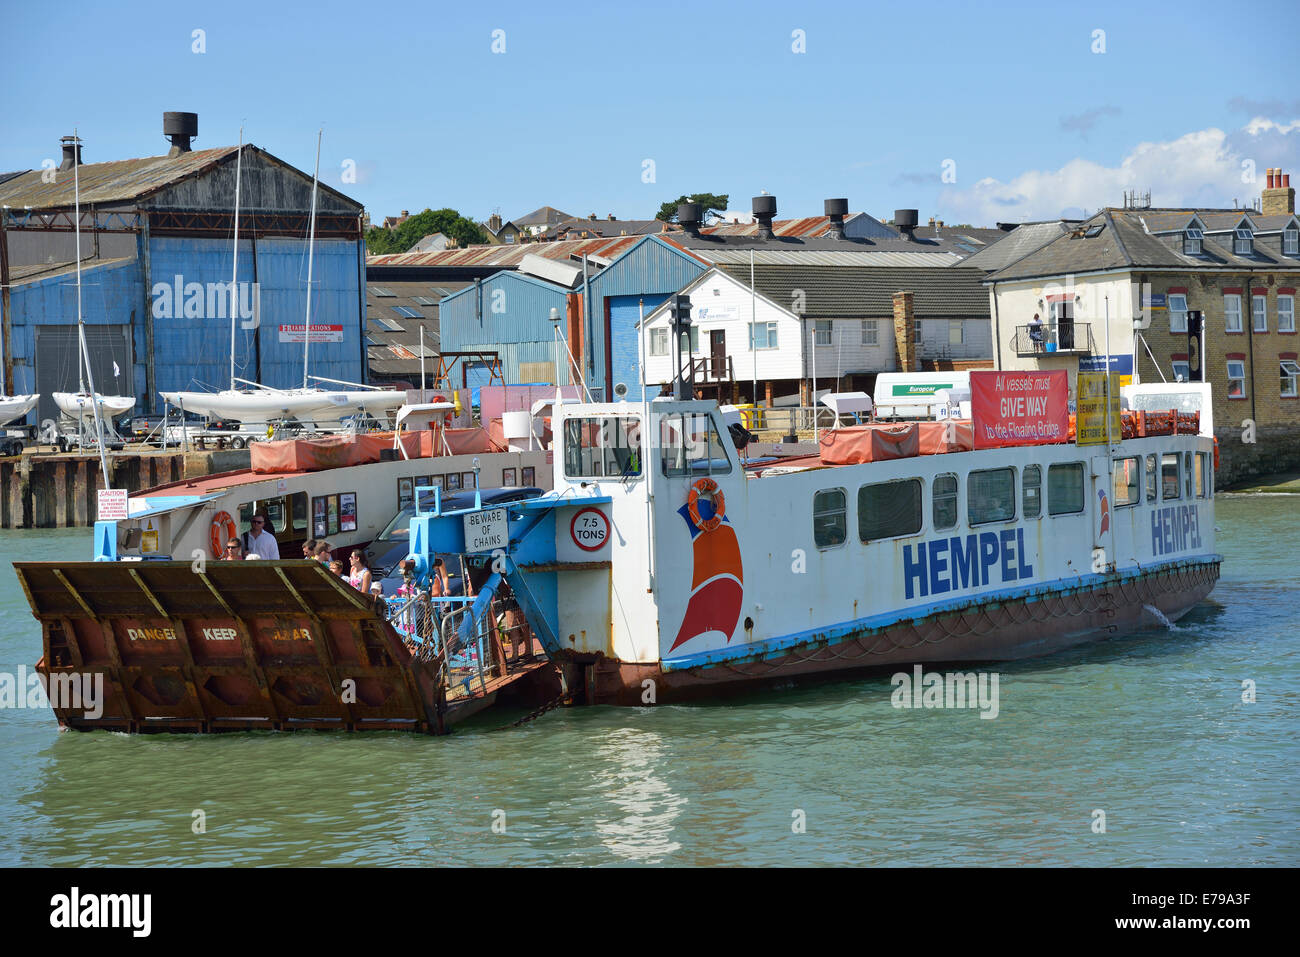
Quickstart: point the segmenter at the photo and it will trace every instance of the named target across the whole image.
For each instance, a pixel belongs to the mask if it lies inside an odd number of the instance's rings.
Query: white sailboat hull
[[[0,425],[5,425],[27,414],[37,403],[39,399],[39,394],[29,394],[31,395],[0,396]]]
[[[405,394],[397,391],[369,391],[331,392],[315,390],[272,391],[268,390],[234,391],[226,390],[218,393],[189,392],[159,392],[168,403],[195,414],[218,418],[252,422],[260,422],[292,416],[301,420],[310,420],[323,427],[339,427],[342,418],[363,414],[390,419],[405,401]]]
[[[52,398],[64,414],[72,418],[93,421],[95,417],[95,405],[98,404],[102,416],[109,419],[117,417],[131,410],[134,406],[136,399],[132,396],[123,396],[95,394],[94,399],[89,393],[73,393],[53,392]]]

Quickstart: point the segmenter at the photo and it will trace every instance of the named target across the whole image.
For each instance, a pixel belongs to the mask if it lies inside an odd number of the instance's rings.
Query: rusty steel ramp
[[[447,687],[449,674],[415,656],[372,602],[317,563],[300,561],[210,562],[201,571],[184,561],[15,563],[16,573],[42,630],[43,656],[36,669],[45,676],[102,676],[102,713],[92,714],[79,702],[51,700],[60,723],[68,728],[147,732],[208,732],[261,729],[403,730],[443,734],[450,724],[492,705],[507,690],[519,693],[551,676],[543,667],[505,669],[490,682]]]

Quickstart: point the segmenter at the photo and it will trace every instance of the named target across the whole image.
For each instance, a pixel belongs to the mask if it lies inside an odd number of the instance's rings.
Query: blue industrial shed
[[[186,140],[165,156],[80,165],[80,153],[65,144],[62,168],[27,172],[0,182],[0,262],[3,287],[3,391],[43,393],[31,420],[56,415],[49,393],[78,387],[72,166],[78,164],[81,207],[82,304],[97,391],[135,395],[139,412],[161,407],[158,391],[226,388],[230,377],[229,291],[220,291],[231,279],[236,146],[191,151]],[[302,384],[311,177],[251,144],[242,155],[239,272],[244,304],[253,315],[240,321],[235,350],[236,376],[278,388]],[[322,184],[319,189],[313,272],[310,375],[364,383],[366,370],[363,330],[365,257],[360,204]]]

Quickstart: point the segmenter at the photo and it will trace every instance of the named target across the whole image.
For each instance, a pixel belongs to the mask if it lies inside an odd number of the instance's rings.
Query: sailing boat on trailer
[[[74,134],[73,140],[77,148],[77,161],[74,165],[74,193],[76,285],[77,293],[77,318],[79,339],[78,366],[79,387],[76,393],[56,392],[50,393],[56,404],[65,415],[77,421],[80,427],[85,427],[89,421],[95,421],[96,433],[102,441],[102,417],[113,418],[133,409],[135,403],[135,396],[103,395],[94,391],[88,348],[85,341],[82,299],[79,190],[80,141]],[[90,380],[90,391],[87,390],[87,376]]]
[[[234,267],[231,284],[230,388],[216,393],[185,391],[160,393],[164,400],[189,412],[211,417],[258,423],[279,419],[293,418],[303,422],[310,421],[323,428],[341,428],[343,418],[361,414],[389,420],[405,400],[404,393],[389,390],[367,389],[363,391],[332,392],[309,386],[306,372],[309,352],[315,233],[321,136],[319,132],[313,181],[309,234],[306,321],[304,329],[304,379],[302,388],[282,390],[241,379],[235,375],[235,341],[238,270],[238,237],[242,159],[242,127],[237,157],[234,227]],[[241,389],[240,382],[251,388]]]

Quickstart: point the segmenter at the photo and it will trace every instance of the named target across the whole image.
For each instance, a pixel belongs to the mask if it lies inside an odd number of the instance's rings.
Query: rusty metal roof
[[[81,203],[87,205],[132,201],[213,166],[237,151],[236,145],[189,152],[174,157],[164,156],[82,164],[77,173]],[[32,170],[0,183],[0,204],[38,209],[70,207],[74,204],[74,177],[72,171]],[[55,174],[52,182],[45,182],[51,173]]]
[[[502,268],[515,268],[529,254],[565,261],[584,255],[612,259],[620,255],[644,237],[638,236],[620,236],[618,237],[571,241],[522,243],[517,244],[473,246],[451,250],[442,250],[420,253],[387,254],[367,257],[367,266],[494,266]]]

